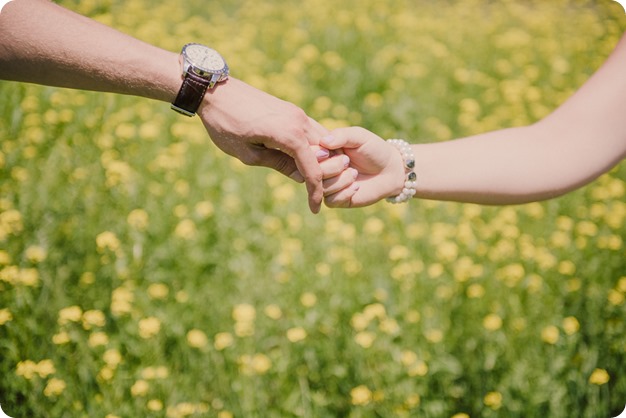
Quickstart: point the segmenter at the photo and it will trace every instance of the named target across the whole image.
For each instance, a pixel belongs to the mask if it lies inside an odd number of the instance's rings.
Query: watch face
[[[225,61],[217,51],[200,44],[189,44],[184,47],[183,52],[184,57],[188,60],[196,72],[199,72],[199,75],[203,75],[207,73],[214,74],[222,72],[227,68]]]

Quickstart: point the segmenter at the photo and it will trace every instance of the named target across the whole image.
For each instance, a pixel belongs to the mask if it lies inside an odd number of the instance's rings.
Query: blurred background
[[[361,210],[323,210],[318,216],[308,213],[305,188],[265,168],[247,167],[217,150],[197,119],[179,117],[164,102],[0,81],[0,405],[11,417],[454,417],[606,417],[618,415],[626,404],[626,165],[622,165],[584,189],[547,202],[501,208],[415,200],[401,207],[382,203]],[[625,11],[614,1],[357,0],[183,2],[64,1],[60,4],[162,48],[177,52],[187,42],[203,42],[225,55],[234,76],[297,105],[329,128],[359,124],[384,137],[406,138],[410,142],[445,141],[485,131],[534,123],[567,99],[605,61],[626,27]]]

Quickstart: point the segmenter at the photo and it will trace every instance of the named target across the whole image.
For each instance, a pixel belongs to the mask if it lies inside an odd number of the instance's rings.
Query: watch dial
[[[205,71],[214,73],[220,71],[225,67],[225,63],[222,57],[214,50],[203,45],[191,44],[186,47],[184,53],[193,66]]]

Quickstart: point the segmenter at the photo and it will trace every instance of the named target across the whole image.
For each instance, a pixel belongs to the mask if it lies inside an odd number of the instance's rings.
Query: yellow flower
[[[161,400],[156,399],[152,399],[147,402],[147,409],[151,411],[157,412],[162,410],[163,408],[163,404]]]
[[[191,329],[187,334],[187,341],[190,346],[194,348],[201,348],[205,347],[208,343],[208,339],[206,335],[203,331],[196,329]]]
[[[158,299],[160,300],[164,299],[168,296],[169,292],[169,290],[168,286],[162,283],[154,283],[149,286],[147,290],[149,296],[154,299]]]
[[[52,342],[57,345],[67,344],[70,340],[69,334],[65,331],[62,331],[52,336]]]
[[[383,304],[377,303],[373,303],[365,307],[363,311],[363,315],[369,320],[376,318],[381,319],[386,317],[386,310]]]
[[[24,285],[32,287],[35,286],[39,283],[39,273],[36,269],[32,268],[27,268],[19,270],[19,277],[18,282]]]
[[[592,373],[589,378],[589,383],[597,385],[603,385],[609,382],[610,378],[609,374],[608,373],[605,369],[602,369],[596,368]]]
[[[130,390],[133,397],[138,397],[145,396],[147,393],[149,389],[149,385],[147,381],[140,379],[135,382],[132,386]]]
[[[0,325],[3,325],[13,319],[12,313],[10,312],[8,308],[2,308],[4,309],[0,309]]]
[[[350,390],[351,402],[354,405],[366,405],[370,403],[372,399],[372,392],[366,385],[360,385]]]
[[[274,304],[270,304],[265,307],[264,312],[269,318],[276,320],[281,318],[282,316],[282,311],[280,307],[278,305]]]
[[[82,322],[84,330],[89,330],[93,327],[102,327],[106,324],[106,320],[105,316],[103,312],[99,310],[88,310],[83,313],[82,318]]]
[[[361,331],[365,329],[369,325],[370,321],[370,317],[369,319],[365,314],[357,312],[352,316],[351,320],[351,324],[353,328],[357,331]]]
[[[405,246],[399,245],[395,245],[390,249],[388,257],[393,261],[396,261],[402,259],[408,258],[410,255],[410,250]]]
[[[490,331],[495,331],[501,328],[502,326],[502,319],[496,314],[488,314],[483,320],[483,324],[484,328]]]
[[[317,298],[315,294],[310,292],[306,292],[301,295],[300,300],[301,304],[306,307],[312,307],[316,304],[317,300]]]
[[[119,287],[113,290],[111,300],[111,311],[113,315],[119,316],[125,314],[130,313],[134,299],[134,295],[132,291],[125,287]]]
[[[11,263],[11,256],[4,250],[0,250],[0,265],[7,265]]]
[[[102,252],[108,249],[109,250],[115,252],[120,248],[120,242],[117,237],[114,233],[109,231],[105,231],[96,236],[96,242],[98,251]]]
[[[44,395],[48,397],[57,396],[61,394],[66,388],[66,384],[63,380],[56,378],[51,378],[48,382],[44,390]]]
[[[104,366],[100,371],[98,374],[98,378],[105,381],[108,381],[112,379],[114,375],[114,370],[108,366]]]
[[[58,320],[58,325],[64,325],[70,322],[79,322],[82,318],[82,309],[78,306],[74,305],[69,307],[64,308],[59,311]]]
[[[260,375],[267,373],[271,367],[272,363],[270,359],[266,355],[261,353],[257,353],[252,356],[248,355],[244,355],[239,358],[239,363],[241,370],[243,374],[251,375],[255,374]]]
[[[429,369],[427,364],[423,361],[419,360],[409,366],[407,370],[407,374],[412,377],[419,376],[421,377],[426,375],[427,374]]]
[[[235,416],[229,411],[220,411],[217,416],[217,418],[232,418]]]
[[[93,332],[89,337],[88,341],[88,345],[91,347],[103,346],[108,344],[109,340],[109,339],[106,333],[102,332]]]
[[[127,217],[127,223],[134,229],[138,231],[143,231],[147,228],[149,220],[148,214],[145,210],[141,209],[133,209]]]
[[[176,227],[174,233],[178,237],[184,239],[193,239],[196,235],[197,231],[195,223],[190,219],[182,219]]]
[[[195,211],[197,215],[204,219],[211,217],[214,213],[214,206],[212,202],[208,201],[203,201],[198,203],[197,203],[195,207]]]
[[[47,254],[46,250],[42,247],[37,245],[34,245],[27,248],[25,252],[26,258],[30,261],[34,263],[38,263],[44,261],[46,258]]]
[[[560,335],[559,334],[559,329],[555,326],[547,326],[542,330],[541,335],[542,340],[547,343],[553,345],[557,343],[559,339]]]
[[[37,372],[40,377],[44,378],[56,372],[56,370],[52,361],[53,360],[46,359],[45,360],[41,360],[36,366]]]
[[[609,290],[607,298],[609,302],[613,305],[618,306],[622,304],[623,304],[626,299],[625,295],[624,294],[613,289]]]
[[[466,293],[468,297],[468,298],[472,298],[475,299],[483,297],[485,293],[485,290],[483,286],[479,284],[473,284],[469,286],[468,287]]]
[[[146,317],[148,318],[141,319],[138,324],[139,334],[142,338],[146,339],[150,338],[159,333],[161,326],[161,322],[158,318],[154,317]]]
[[[499,392],[495,391],[494,392],[490,392],[485,395],[484,400],[484,404],[492,409],[496,410],[502,407],[502,396]]]
[[[570,316],[563,319],[563,328],[566,334],[568,335],[572,335],[576,333],[580,328],[580,324],[578,320],[574,317]]]
[[[234,307],[232,314],[233,319],[238,322],[251,322],[255,320],[256,316],[256,310],[252,305],[248,304],[239,304]]]
[[[470,418],[470,416],[468,414],[464,413],[458,413],[454,415],[453,414],[452,418]]]
[[[16,375],[21,376],[28,380],[32,378],[37,371],[37,364],[30,360],[21,361],[17,364],[16,371]]]
[[[220,332],[215,335],[214,340],[214,346],[216,350],[220,351],[233,345],[234,341],[233,335],[227,332]]]
[[[442,341],[444,336],[444,332],[438,329],[432,329],[425,332],[425,336],[428,341],[432,343],[438,343]]]
[[[362,331],[362,332],[357,333],[354,338],[356,343],[360,346],[364,348],[368,348],[372,346],[376,338],[376,336],[374,333],[366,331]]]
[[[368,235],[379,235],[384,229],[384,222],[380,219],[376,217],[369,217],[366,221],[363,227],[363,232]]]
[[[108,349],[103,355],[103,359],[106,364],[111,368],[115,368],[121,363],[122,359],[121,353],[116,349]]]
[[[304,340],[307,336],[307,332],[301,327],[295,327],[287,330],[287,337],[290,342],[295,343]]]

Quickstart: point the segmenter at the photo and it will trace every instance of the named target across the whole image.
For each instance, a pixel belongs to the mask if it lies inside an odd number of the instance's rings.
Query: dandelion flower
[[[494,410],[501,408],[502,404],[502,394],[496,391],[494,391],[486,394],[484,398],[484,404]]]
[[[5,324],[13,319],[12,313],[10,312],[8,308],[2,308],[4,309],[0,309],[0,326]]]
[[[55,373],[56,371],[54,364],[51,359],[44,359],[39,362],[36,367],[37,371],[37,374],[42,378],[44,378],[50,375]]]
[[[157,412],[162,410],[163,408],[163,402],[160,400],[156,399],[152,399],[147,402],[147,409],[151,411]]]
[[[563,319],[563,328],[566,334],[568,335],[572,335],[579,331],[580,327],[580,324],[578,320],[574,317],[570,316]]]
[[[214,346],[216,350],[220,351],[233,345],[234,341],[233,335],[227,332],[220,332],[215,335],[214,340]]]
[[[147,393],[149,389],[149,385],[147,381],[140,379],[135,382],[132,386],[130,390],[131,390],[131,395],[134,397],[138,397],[145,396]]]
[[[238,322],[250,322],[255,320],[256,316],[256,311],[253,305],[247,304],[239,304],[234,307],[232,314],[233,319]]]
[[[48,397],[56,396],[60,395],[64,391],[66,387],[66,383],[62,380],[57,378],[51,378],[48,382],[44,390],[44,395]]]
[[[589,378],[589,383],[597,385],[603,385],[609,382],[610,378],[609,374],[608,373],[605,369],[602,369],[596,368],[592,373]]]
[[[502,319],[496,314],[488,314],[483,320],[483,327],[486,329],[490,331],[495,331],[501,328],[502,326]]]
[[[553,345],[557,343],[559,339],[560,335],[559,334],[559,329],[555,326],[547,326],[542,330],[541,335],[542,340],[546,343]]]
[[[109,339],[106,333],[102,332],[93,332],[89,337],[88,341],[88,345],[91,347],[103,346],[108,344],[109,340]]]
[[[95,326],[96,327],[102,327],[106,324],[106,320],[105,316],[103,312],[99,310],[88,310],[83,313],[82,317],[83,329],[88,330]]]
[[[362,331],[362,332],[357,333],[354,338],[356,343],[360,346],[364,348],[368,348],[372,346],[376,338],[376,336],[374,333],[366,331]]]
[[[194,348],[201,348],[205,347],[208,343],[208,339],[205,333],[198,329],[191,329],[187,334],[187,341],[190,346]]]
[[[351,402],[354,405],[366,405],[370,403],[372,399],[372,392],[366,385],[360,385],[350,390]]]
[[[140,320],[138,324],[139,334],[142,338],[146,339],[150,338],[159,333],[161,326],[161,322],[158,318],[154,317],[149,317]]]
[[[149,296],[153,299],[161,300],[166,298],[168,296],[169,292],[169,288],[165,284],[161,283],[154,283],[149,286],[147,290]]]
[[[82,309],[78,306],[74,305],[74,306],[67,307],[60,310],[58,316],[58,321],[57,321],[59,325],[64,325],[70,322],[79,322],[82,318]]]
[[[34,263],[38,263],[43,261],[46,259],[47,253],[45,249],[41,246],[37,245],[34,245],[27,248],[25,252],[26,258],[30,261]]]
[[[306,307],[312,307],[316,304],[317,300],[317,298],[315,294],[310,292],[306,292],[301,295],[300,300],[301,304]]]
[[[287,330],[287,338],[290,342],[295,343],[304,340],[307,336],[307,332],[301,327],[295,327]]]

